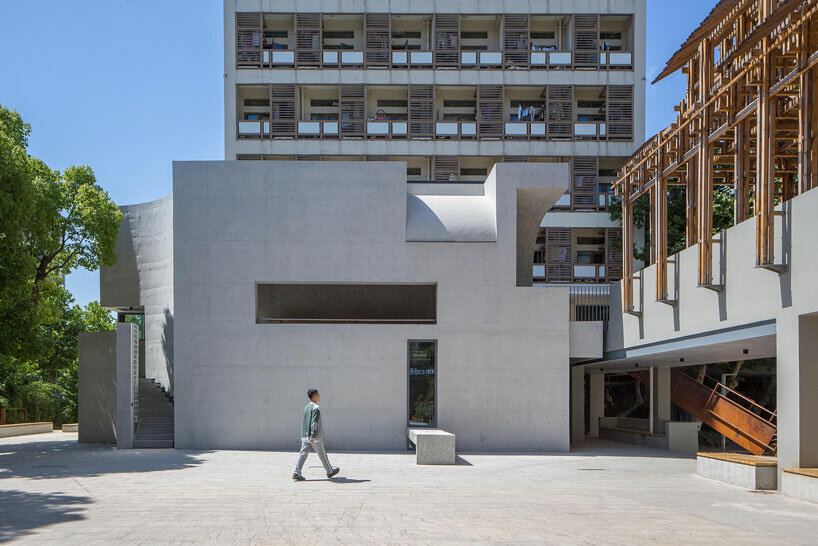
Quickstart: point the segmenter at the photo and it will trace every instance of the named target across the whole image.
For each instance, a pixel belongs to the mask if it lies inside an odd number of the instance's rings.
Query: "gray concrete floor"
[[[0,541],[90,543],[94,542],[145,543],[191,542],[205,544],[240,542],[355,543],[396,543],[722,544],[818,543],[818,506],[772,493],[757,493],[695,476],[695,461],[670,457],[664,452],[598,441],[570,454],[548,455],[461,454],[458,466],[417,467],[412,454],[329,453],[331,462],[342,468],[338,479],[327,481],[315,454],[311,454],[304,472],[309,481],[295,484],[290,478],[297,452],[268,452],[169,450],[123,450],[77,445],[76,434],[59,433],[0,439]]]

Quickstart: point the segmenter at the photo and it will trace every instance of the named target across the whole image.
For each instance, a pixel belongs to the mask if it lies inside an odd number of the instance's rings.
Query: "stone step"
[[[137,435],[135,439],[140,440],[169,441],[173,441],[174,435],[172,434],[146,434],[142,435]]]
[[[167,424],[157,425],[151,424],[147,425],[143,423],[139,423],[138,428],[138,433],[147,432],[173,432],[174,428],[173,424]]]
[[[133,447],[136,448],[173,448],[173,440],[145,440],[135,439]]]

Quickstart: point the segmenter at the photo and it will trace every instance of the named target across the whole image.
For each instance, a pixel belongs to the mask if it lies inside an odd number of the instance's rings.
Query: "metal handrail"
[[[735,395],[741,399],[749,403],[753,408],[757,408],[770,416],[771,417],[766,418],[756,414],[759,417],[763,419],[770,424],[774,426],[773,420],[777,418],[777,412],[768,409],[749,398],[728,387],[719,381],[709,376],[705,375],[705,379],[715,383],[715,385],[712,389],[714,393],[719,395],[724,398],[738,404],[735,400],[731,400],[724,394],[722,394],[722,390]],[[742,408],[746,410],[751,408]]]

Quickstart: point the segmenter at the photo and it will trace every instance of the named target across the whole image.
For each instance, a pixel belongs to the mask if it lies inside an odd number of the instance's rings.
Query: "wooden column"
[[[699,286],[709,286],[713,284],[712,240],[713,192],[713,147],[709,142],[711,111],[711,106],[703,109],[699,120],[698,135],[699,149],[698,153],[697,230],[699,242],[698,253],[698,260]],[[699,93],[698,99],[703,105],[707,101],[712,80],[712,70],[711,55],[709,43],[705,40],[701,43],[699,51]]]
[[[627,180],[623,189],[622,202],[622,216],[623,266],[622,303],[624,312],[630,312],[634,310],[633,293],[633,208],[630,199],[631,190],[630,187],[630,180]]]
[[[771,58],[769,54],[763,58],[762,63],[757,112],[757,150],[755,210],[756,222],[756,266],[769,265],[774,263],[773,249],[774,207],[775,182],[774,177],[774,114],[771,99],[769,94]],[[766,50],[768,40],[764,38],[762,47]]]
[[[667,271],[668,257],[667,224],[668,220],[667,213],[667,199],[668,189],[667,180],[661,171],[662,165],[660,161],[660,172],[652,190],[654,194],[652,200],[655,210],[651,236],[654,250],[654,256],[656,267],[656,301],[668,301],[668,280]]]

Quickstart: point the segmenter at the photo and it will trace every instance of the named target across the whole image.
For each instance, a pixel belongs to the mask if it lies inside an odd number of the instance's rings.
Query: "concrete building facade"
[[[196,448],[289,449],[297,439],[300,410],[308,387],[322,392],[329,446],[344,449],[404,449],[407,426],[435,426],[456,433],[458,449],[505,451],[566,451],[569,447],[569,361],[602,356],[601,323],[569,323],[569,287],[534,287],[529,260],[543,216],[567,189],[567,165],[504,164],[495,166],[484,185],[406,184],[402,164],[390,162],[339,163],[221,161],[174,164],[174,198],[128,207],[120,234],[121,261],[102,272],[104,305],[116,302],[119,309],[155,308],[145,316],[146,346],[146,374],[173,389],[175,447]],[[432,366],[420,371],[413,363],[415,342],[431,343]],[[413,375],[434,375],[429,392],[413,393]],[[145,221],[160,211],[173,223]]]
[[[225,159],[262,160],[404,161],[408,181],[483,182],[494,164],[508,162],[565,162],[570,168],[571,185],[540,232],[534,254],[535,279],[539,282],[606,284],[621,278],[621,257],[615,242],[622,235],[607,211],[617,170],[644,140],[646,0],[517,1],[347,1],[228,0],[224,1],[225,64]]]

